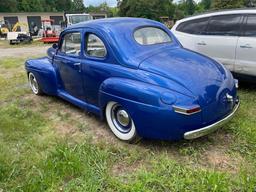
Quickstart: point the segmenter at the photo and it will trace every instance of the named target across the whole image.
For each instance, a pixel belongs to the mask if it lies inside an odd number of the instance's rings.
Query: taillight
[[[198,105],[187,108],[177,106],[173,106],[174,111],[177,113],[183,114],[186,115],[190,115],[201,112],[201,110],[200,106],[196,106]]]
[[[239,86],[239,83],[237,79],[235,79],[235,86],[238,90]]]

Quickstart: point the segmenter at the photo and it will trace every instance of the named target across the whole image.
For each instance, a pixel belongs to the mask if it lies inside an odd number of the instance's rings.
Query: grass
[[[0,62],[0,191],[73,191],[104,191],[108,192],[117,191],[150,191],[154,192],[175,191],[256,191],[256,120],[255,116],[256,108],[256,86],[242,85],[239,91],[241,101],[241,108],[233,120],[225,127],[206,137],[191,141],[170,142],[143,140],[135,145],[126,144],[115,139],[108,129],[105,123],[92,115],[86,114],[81,110],[60,99],[48,96],[39,97],[32,95],[27,85],[27,79],[23,66],[25,58],[3,58]]]

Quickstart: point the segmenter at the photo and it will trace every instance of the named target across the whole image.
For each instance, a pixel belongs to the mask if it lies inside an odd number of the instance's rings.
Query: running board
[[[59,97],[79,107],[89,112],[95,113],[97,115],[101,115],[101,111],[99,107],[89,104],[74,97],[67,93],[67,92],[59,90],[57,94]]]

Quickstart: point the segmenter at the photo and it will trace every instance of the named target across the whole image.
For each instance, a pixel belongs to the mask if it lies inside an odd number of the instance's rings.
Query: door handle
[[[204,45],[203,46],[207,44],[203,41],[196,44],[200,45]]]
[[[78,71],[81,72],[81,63],[74,63],[73,65],[76,67],[78,67]]]
[[[248,48],[246,49],[254,48],[249,44],[245,44],[247,45],[240,45],[240,48]]]
[[[82,64],[80,63],[75,63],[72,65],[76,66],[80,66]]]

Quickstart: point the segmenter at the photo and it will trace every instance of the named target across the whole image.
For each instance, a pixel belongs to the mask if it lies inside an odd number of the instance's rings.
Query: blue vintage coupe
[[[167,27],[158,22],[145,19],[131,18],[114,18],[91,21],[74,25],[64,30],[61,34],[59,43],[48,50],[48,57],[30,60],[26,61],[25,66],[31,88],[34,94],[38,95],[43,93],[58,96],[88,111],[99,115],[102,119],[106,118],[108,124],[115,136],[124,141],[133,141],[139,137],[146,138],[166,140],[192,139],[200,137],[214,131],[232,118],[239,106],[237,91],[238,84],[229,71],[216,61],[202,55],[183,48]]]

